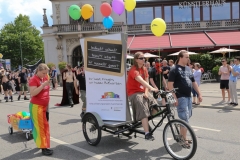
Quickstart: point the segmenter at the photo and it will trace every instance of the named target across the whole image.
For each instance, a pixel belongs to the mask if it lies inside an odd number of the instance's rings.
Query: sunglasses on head
[[[138,58],[136,59],[145,60],[145,58],[143,57],[140,58]]]

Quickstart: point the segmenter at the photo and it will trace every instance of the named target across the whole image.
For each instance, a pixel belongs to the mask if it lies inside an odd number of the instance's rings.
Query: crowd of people
[[[145,62],[144,53],[140,52],[135,53],[133,64],[128,72],[126,85],[128,98],[132,105],[134,121],[141,121],[145,134],[145,140],[155,140],[149,129],[148,118],[150,116],[149,105],[158,104],[160,100],[163,106],[166,104],[164,98],[155,93],[161,90],[171,90],[174,88],[178,88],[176,93],[172,93],[176,101],[175,106],[177,107],[178,117],[188,123],[190,118],[192,115],[192,104],[199,105],[202,101],[202,96],[199,87],[201,83],[201,78],[203,71],[203,69],[199,63],[191,63],[189,57],[188,51],[182,50],[179,54],[176,63],[172,60],[167,61],[167,60],[156,59],[150,67],[150,62]],[[6,70],[2,67],[0,71],[0,78],[1,90],[5,97],[6,103],[9,100],[13,101],[12,94],[19,94],[18,101],[24,93],[24,100],[28,100],[26,94],[29,90],[31,98],[29,108],[34,127],[33,132],[33,137],[37,147],[42,149],[42,154],[47,155],[53,154],[53,150],[50,149],[50,136],[48,120],[49,120],[49,102],[50,98],[49,93],[51,83],[52,85],[52,89],[57,89],[57,77],[56,68],[52,66],[51,71],[46,64],[41,63],[33,73],[31,71],[24,68],[19,72],[13,72]],[[63,95],[61,105],[69,105],[72,107],[79,102],[79,94],[81,94],[81,98],[83,103],[81,117],[83,117],[86,110],[86,84],[84,67],[78,67],[72,68],[71,65],[66,65],[66,69],[62,72],[63,88]],[[236,86],[237,78],[240,74],[240,58],[236,58],[233,65],[228,65],[224,57],[222,60],[223,65],[219,68],[219,74],[221,77],[220,87],[222,90],[223,101],[225,101],[225,89],[229,90],[228,95],[228,102],[233,105],[238,105]],[[191,144],[191,140],[186,139],[187,129],[181,126],[180,131],[188,146]]]
[[[226,58],[222,58],[221,63],[222,61],[222,65],[219,69],[219,70],[218,74],[222,77],[220,77],[220,88],[222,92],[222,99],[221,103],[227,103],[234,106],[238,106],[237,89],[237,81],[240,74],[240,57],[236,57],[230,64],[227,64],[227,60]],[[226,102],[225,97],[225,90],[227,90],[228,95],[228,99]]]
[[[14,101],[13,96],[13,94],[17,94],[18,96],[17,100],[19,101],[20,100],[22,95],[24,96],[23,99],[25,100],[29,100],[28,96],[27,98],[27,93],[29,93],[29,81],[31,77],[35,74],[35,69],[34,71],[30,71],[32,70],[26,68],[22,68],[22,70],[12,71],[8,69],[6,69],[2,66],[1,65],[0,72],[0,92],[4,97],[5,102],[9,102],[9,101],[13,102]],[[49,71],[50,78],[53,90],[57,89],[58,84],[57,79],[57,72],[55,67],[52,67]],[[1,98],[0,100],[1,102]]]
[[[193,92],[195,97],[197,96],[198,105],[202,101],[202,97],[199,88],[200,81],[199,76],[199,72],[201,77],[200,63],[194,63],[194,69],[191,65],[188,52],[182,49],[179,54],[176,63],[174,64],[173,60],[169,60],[169,64],[166,60],[157,59],[153,62],[151,67],[149,62],[145,62],[144,54],[140,52],[135,53],[134,58],[134,64],[131,68],[128,73],[127,82],[127,94],[133,108],[134,118],[135,121],[141,121],[145,132],[145,140],[154,140],[153,136],[149,130],[148,118],[150,114],[149,111],[149,105],[158,104],[157,100],[161,101],[162,105],[165,105],[165,98],[155,93],[159,90],[171,90],[174,88],[178,88],[176,94],[173,95],[175,99],[179,118],[187,122],[188,124],[190,118],[192,114],[192,103],[197,103],[192,100],[191,93]],[[184,127],[181,127],[180,131],[186,141],[186,143],[188,146],[191,142],[186,139],[187,131]]]

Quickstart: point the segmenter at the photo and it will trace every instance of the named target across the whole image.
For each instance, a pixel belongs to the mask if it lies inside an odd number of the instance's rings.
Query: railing
[[[210,21],[190,22],[183,22],[167,23],[167,31],[182,30],[204,29],[215,28],[236,27],[240,27],[240,20],[238,19],[235,19],[231,20],[218,20]],[[86,32],[97,31],[101,32],[106,30],[102,24],[101,22],[90,22],[92,23],[78,24],[67,24],[55,25],[52,27],[57,27],[56,32]],[[138,32],[145,31],[149,32],[151,29],[150,24],[126,25],[121,24],[123,23],[116,23],[112,28],[107,31],[110,32]]]

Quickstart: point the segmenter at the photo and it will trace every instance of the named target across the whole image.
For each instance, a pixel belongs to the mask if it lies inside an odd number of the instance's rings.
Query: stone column
[[[60,4],[55,4],[56,10],[56,14],[57,24],[60,24],[61,23],[60,14]]]
[[[63,36],[59,35],[54,37],[56,38],[56,39],[58,43],[57,42],[57,47],[56,48],[58,52],[58,60],[59,62],[63,61],[63,51],[62,40]]]

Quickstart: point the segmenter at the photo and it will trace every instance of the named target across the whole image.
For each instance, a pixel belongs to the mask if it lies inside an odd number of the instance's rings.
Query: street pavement
[[[32,139],[27,141],[24,133],[20,132],[14,131],[13,135],[9,135],[8,130],[7,115],[21,111],[28,111],[29,101],[25,101],[23,100],[5,103],[5,102],[0,103],[0,160],[20,160],[24,159],[43,160],[57,159],[62,160],[81,160],[79,159],[94,160],[98,159],[105,160],[125,160],[129,159],[134,160],[144,160],[155,159],[159,160],[172,159],[170,155],[165,150],[162,139],[162,134],[165,123],[154,132],[155,141],[145,141],[143,136],[138,134],[136,138],[132,137],[128,138],[122,136],[118,137],[102,131],[102,139],[98,146],[91,146],[87,144],[82,132],[82,124],[79,115],[81,111],[81,103],[71,108],[68,106],[55,106],[56,103],[60,103],[62,90],[60,86],[58,90],[50,91],[51,96],[50,101],[50,121],[51,147],[54,151],[54,154],[50,157],[42,156],[41,152],[36,146]],[[215,83],[205,83],[200,86],[204,100],[202,103],[201,107],[209,107],[207,108],[194,107],[193,111],[193,115],[190,121],[190,124],[194,130],[198,141],[198,148],[193,160],[238,160],[240,156],[239,147],[240,149],[240,142],[239,135],[240,131],[239,126],[239,111],[233,110],[240,107],[228,107],[224,104],[214,105],[221,101],[221,93],[218,88],[219,84]],[[17,100],[17,95],[14,95],[14,99]],[[156,123],[157,119],[154,122]]]

